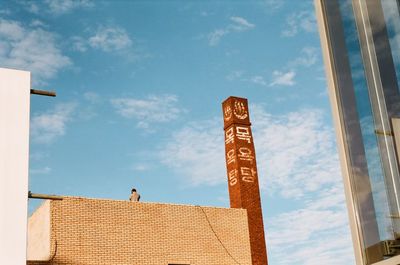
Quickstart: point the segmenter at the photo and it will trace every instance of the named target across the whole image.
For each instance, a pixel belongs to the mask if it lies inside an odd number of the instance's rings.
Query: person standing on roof
[[[134,187],[131,191],[131,194],[129,200],[131,201],[138,202],[140,200],[140,196],[137,192],[135,188]]]

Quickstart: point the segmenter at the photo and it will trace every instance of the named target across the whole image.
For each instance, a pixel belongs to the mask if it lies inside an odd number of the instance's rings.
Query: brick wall
[[[251,259],[247,213],[245,209],[233,209],[165,204],[93,199],[71,197],[67,197],[61,201],[52,201],[50,205],[51,217],[51,247],[52,261],[44,262],[27,261],[29,265],[60,264],[85,265],[95,264],[130,265],[164,265],[173,264],[218,265],[230,265],[234,264],[251,265]]]

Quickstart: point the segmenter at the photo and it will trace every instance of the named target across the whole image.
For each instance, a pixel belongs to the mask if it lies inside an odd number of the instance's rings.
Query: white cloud
[[[120,27],[116,26],[99,26],[97,30],[90,35],[90,36],[86,38],[79,36],[75,36],[71,38],[72,44],[73,49],[77,51],[84,52],[90,47],[92,48],[101,50],[105,52],[125,52],[132,47],[133,42],[126,30]]]
[[[76,103],[65,103],[57,105],[54,109],[47,112],[46,113],[36,114],[31,118],[31,124],[30,133],[32,138],[34,142],[48,144],[54,142],[55,139],[65,134],[67,122],[71,121],[73,114],[76,108]]]
[[[0,22],[0,35],[5,38],[7,38],[12,41],[18,40],[22,38],[23,38],[26,33],[26,31],[18,22],[10,20],[1,19]]]
[[[160,154],[161,162],[172,168],[180,174],[185,177],[186,181],[193,185],[198,185],[202,184],[213,185],[219,184],[226,181],[225,173],[224,150],[224,144],[223,133],[217,120],[213,120],[197,123],[193,123],[186,126],[174,134],[167,145],[163,149]]]
[[[0,15],[11,15],[12,13],[10,9],[6,9],[3,7],[0,11]]]
[[[264,78],[264,77],[257,75],[250,78],[250,80],[251,82],[259,85],[266,86],[267,84],[267,83]]]
[[[24,27],[18,22],[10,20],[0,19],[0,58],[3,67],[8,67],[31,71],[32,73],[33,84],[36,85],[44,84],[48,80],[55,77],[59,71],[68,66],[71,65],[71,60],[62,53],[61,49],[57,46],[55,34],[44,30],[40,28],[28,28]]]
[[[88,104],[86,104],[80,108],[78,113],[77,114],[81,120],[89,120],[97,116],[98,114],[98,110],[96,106],[104,101],[102,99],[97,93],[90,91],[83,93],[83,98],[86,102]]]
[[[392,45],[392,52],[394,59],[395,57],[395,62],[398,66],[400,63],[400,28],[399,31],[390,39],[393,44]]]
[[[330,178],[337,169],[337,159],[333,143],[334,139],[330,130],[322,124],[322,114],[316,110],[304,110],[281,116],[274,116],[264,111],[262,107],[255,105],[251,109],[253,120],[253,127],[260,173],[260,182],[263,189],[267,187],[272,191],[277,192],[282,196],[289,198],[300,198],[307,192],[313,192],[326,185],[330,185],[338,180]],[[162,152],[162,161],[167,165],[180,172],[194,184],[215,184],[225,182],[225,169],[223,139],[223,133],[217,120],[193,123],[176,132]],[[175,163],[171,163],[170,159],[176,159]],[[198,171],[193,169],[198,167]]]
[[[339,181],[341,177],[335,176],[337,182],[331,188],[320,190],[314,199],[306,203],[304,207],[279,214],[265,221],[267,233],[267,241],[269,244],[269,257],[275,260],[279,260],[279,264],[294,264],[317,265],[323,264],[332,265],[355,264],[352,247],[343,191],[343,185]],[[286,255],[289,251],[292,255]]]
[[[282,7],[284,3],[284,1],[282,0],[265,0],[264,2],[268,9],[274,11]]]
[[[262,86],[266,86],[268,85],[267,82],[263,76],[259,75],[248,76],[244,71],[231,71],[226,77],[227,80],[230,81],[236,81],[249,82],[258,85]]]
[[[268,186],[270,192],[274,191],[279,192],[281,196],[288,198],[299,198],[308,192],[314,192],[326,185],[331,185],[337,182],[338,166],[336,150],[334,144],[334,138],[331,129],[323,125],[322,118],[322,113],[316,110],[304,110],[287,114],[283,116],[272,116],[264,111],[260,106],[255,105],[252,109],[253,122],[254,126],[255,142],[257,149],[257,155],[260,161],[264,161],[260,165],[260,171],[265,173],[268,177],[260,180],[262,187],[267,188]]]
[[[398,12],[398,2],[394,1],[384,1],[382,5],[385,17],[387,21],[387,27],[391,29],[390,43],[394,61],[395,64],[400,64],[400,20]]]
[[[296,59],[289,63],[289,66],[293,67],[300,66],[309,67],[313,65],[317,62],[318,58],[318,49],[317,49],[314,47],[304,47],[301,51],[301,52],[300,56],[296,58]]]
[[[234,32],[240,32],[247,31],[252,29],[256,26],[245,19],[246,18],[235,16],[231,16],[230,19],[232,23],[228,24],[225,28],[219,29],[217,29],[208,34],[207,39],[208,37],[208,42],[210,46],[214,46],[218,45],[222,37]]]
[[[38,4],[39,4],[38,2],[34,1],[18,1],[18,3],[22,5],[27,11],[35,14],[39,14],[39,13],[41,9]]]
[[[337,152],[335,148],[333,131],[324,124],[323,114],[320,110],[306,109],[282,115],[273,115],[265,111],[262,105],[251,105],[251,112],[255,145],[257,153],[258,173],[263,196],[272,196],[294,202],[291,210],[265,218],[265,223],[269,257],[280,264],[331,265],[354,264],[343,191]],[[220,119],[192,123],[177,131],[160,150],[161,162],[171,168],[188,183],[194,185],[209,185],[226,184],[226,175],[223,132]]]
[[[37,175],[48,174],[50,173],[52,169],[49,167],[48,166],[41,168],[29,169],[29,174],[32,175]]]
[[[286,22],[285,28],[282,32],[282,36],[287,37],[293,37],[302,31],[307,32],[312,32],[316,31],[317,26],[316,25],[316,20],[314,12],[310,11],[300,11],[292,14],[287,17]]]
[[[296,74],[294,71],[285,72],[275,71],[273,72],[273,76],[272,81],[268,84],[264,76],[255,74],[257,75],[248,76],[250,75],[245,75],[244,71],[232,71],[225,77],[229,81],[235,81],[237,80],[250,83],[261,86],[274,86],[278,85],[285,86],[291,86],[295,84],[294,78]]]
[[[233,71],[229,73],[225,78],[230,81],[238,80],[252,83],[257,85],[264,86],[274,86],[278,85],[285,86],[291,86],[295,84],[295,78],[297,70],[301,67],[310,67],[316,64],[318,60],[318,49],[314,47],[304,47],[301,51],[299,56],[288,63],[286,68],[293,69],[286,72],[278,71],[276,70],[272,72],[272,79],[268,85],[268,83],[263,75],[257,74],[244,76],[244,71]]]
[[[89,91],[83,94],[84,99],[88,101],[93,104],[98,103],[100,101],[100,97],[97,93]]]
[[[218,45],[220,41],[223,36],[229,33],[229,31],[222,29],[216,29],[208,35],[208,39],[209,43],[210,46],[214,46]]]
[[[249,22],[245,19],[241,17],[234,16],[229,18],[234,23],[230,25],[230,29],[234,30],[235,31],[244,31],[249,30],[255,27],[255,25]]]
[[[328,191],[329,196],[323,196],[324,201],[329,198],[335,203],[330,206],[321,205],[315,206],[315,204],[319,204],[320,197],[316,197],[311,203],[306,204],[306,207],[286,212],[278,215],[269,221],[269,230],[272,231],[268,234],[275,246],[285,246],[289,244],[294,248],[303,244],[305,240],[310,240],[315,232],[323,233],[327,230],[329,231],[333,228],[341,228],[346,226],[346,212],[344,208],[345,204],[343,193],[335,189],[335,193]],[[336,201],[336,197],[340,197],[340,201]],[[287,229],[290,227],[294,228],[296,229]],[[339,204],[342,207],[338,207]]]
[[[177,108],[178,97],[174,95],[163,95],[159,96],[149,96],[145,99],[129,98],[120,98],[112,99],[111,103],[118,113],[122,116],[126,118],[132,118],[138,120],[137,126],[141,128],[149,128],[150,124],[155,123],[163,123],[177,119],[184,110],[178,107]]]
[[[84,38],[77,36],[71,37],[72,45],[73,50],[81,52],[83,52],[87,51],[88,47],[87,39],[86,41]]]
[[[75,9],[92,7],[94,5],[93,1],[89,0],[45,0],[44,2],[47,6],[50,13],[57,14],[55,15],[64,14],[72,11]]]
[[[64,14],[69,13],[77,9],[84,8],[89,8],[94,6],[94,2],[91,0],[50,0],[38,1],[27,0],[23,1],[18,1],[26,10],[32,13],[36,14],[45,13],[55,15],[60,15]]]
[[[296,74],[294,71],[283,72],[277,71],[273,71],[273,77],[272,82],[268,85],[270,86],[274,86],[278,85],[285,86],[291,86],[295,84],[294,78]]]
[[[242,75],[243,77],[244,72],[242,71],[233,71],[229,73],[226,77],[227,80],[232,81],[239,79],[241,79]]]
[[[132,41],[129,36],[125,29],[118,27],[110,27],[112,26],[105,27],[101,26],[97,31],[94,36],[89,38],[88,42],[91,47],[100,49],[104,51],[117,51],[122,50],[128,48],[132,45]]]
[[[45,152],[39,151],[33,151],[32,153],[31,151],[29,157],[30,161],[40,161],[50,156],[49,155],[49,154]]]
[[[150,169],[151,169],[151,165],[146,163],[137,163],[135,164],[130,168],[135,171],[139,171],[141,172],[146,171]]]
[[[30,26],[33,27],[39,27],[46,28],[47,26],[45,23],[37,19],[35,19],[31,21]]]

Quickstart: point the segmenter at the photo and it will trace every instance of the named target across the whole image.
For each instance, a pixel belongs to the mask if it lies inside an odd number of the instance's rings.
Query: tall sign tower
[[[246,98],[230,97],[222,103],[224,120],[225,142],[225,149],[226,161],[231,208],[242,208],[247,209],[250,238],[252,261],[253,265],[267,265],[267,258],[264,231],[261,204],[256,162],[255,151],[249,116],[248,103]]]

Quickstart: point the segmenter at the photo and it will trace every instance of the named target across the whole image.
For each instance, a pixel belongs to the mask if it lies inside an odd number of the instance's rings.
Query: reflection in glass
[[[400,210],[400,181],[397,158],[395,152],[393,136],[391,129],[391,117],[397,117],[400,113],[400,96],[398,86],[399,80],[396,75],[393,53],[394,50],[391,47],[389,30],[394,31],[397,29],[386,23],[384,12],[384,4],[393,8],[390,20],[393,22],[398,15],[398,8],[397,3],[389,0],[385,2],[376,0],[364,1],[352,1],[360,3],[359,8],[354,10],[362,15],[358,22],[359,29],[359,35],[365,39],[361,47],[365,56],[364,65],[370,69],[367,72],[367,79],[369,76],[369,89],[374,117],[375,123],[375,131],[378,141],[379,153],[383,167],[385,184],[389,205],[390,213],[388,216],[392,221],[393,235],[393,239],[398,239],[400,234],[400,226],[399,219],[394,217],[399,216]]]
[[[400,30],[399,1],[391,0],[319,0],[322,4],[323,21],[328,42],[327,50],[333,79],[332,96],[337,105],[333,106],[337,111],[336,117],[339,122],[338,136],[344,141],[341,155],[346,161],[344,165],[348,178],[346,186],[350,208],[354,215],[352,227],[355,242],[361,249],[358,256],[366,264],[371,264],[400,254],[400,250],[389,245],[400,245],[400,181],[398,160],[396,155],[391,125],[391,118],[400,116]]]
[[[396,73],[398,82],[398,86],[400,89],[400,17],[399,13],[400,5],[398,1],[394,0],[382,0],[382,6],[384,13],[385,20],[388,34],[391,50],[394,63],[396,69]]]
[[[351,1],[349,0],[340,0],[340,8],[344,29],[346,46],[351,70],[351,75],[353,83],[356,100],[356,104],[362,136],[365,152],[365,157],[367,161],[368,173],[370,180],[375,211],[376,218],[378,223],[379,237],[380,241],[393,238],[393,233],[391,221],[389,214],[388,201],[384,184],[383,170],[378,150],[378,144],[375,132],[375,128],[365,73],[357,31]]]

